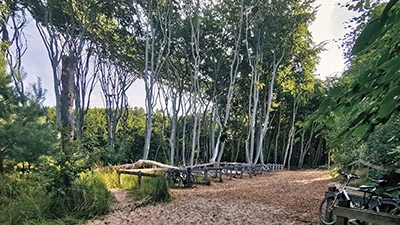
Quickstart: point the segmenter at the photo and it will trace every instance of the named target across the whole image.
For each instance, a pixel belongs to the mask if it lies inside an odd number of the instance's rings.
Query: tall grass
[[[0,175],[0,181],[2,185],[0,185],[0,224],[5,225],[40,224],[76,224],[83,220],[108,213],[113,199],[110,192],[102,182],[94,177],[86,176],[82,176],[74,181],[72,185],[69,189],[62,191],[48,191],[47,182],[46,178],[36,174],[21,175],[17,174],[8,176]]]
[[[171,198],[169,187],[164,177],[150,178],[144,177],[141,186],[138,187],[137,176],[127,175],[122,174],[123,185],[118,185],[118,175],[116,171],[99,171],[101,172],[81,174],[73,183],[71,187],[62,189],[57,189],[50,185],[51,181],[40,173],[24,174],[0,175],[0,225],[48,224],[63,225],[80,223],[87,219],[107,214],[111,210],[111,206],[114,199],[108,189],[119,188],[129,189],[132,197],[136,200],[140,201],[145,200],[142,205],[153,204],[160,202],[168,202]]]
[[[0,197],[0,224],[8,225],[27,224],[27,221],[41,221],[45,218],[48,208],[49,198],[45,190],[45,179],[44,179],[36,174],[14,174],[10,176],[4,175],[0,175]]]
[[[71,215],[78,219],[86,219],[101,215],[104,215],[109,212],[112,201],[112,195],[102,182],[94,177],[88,176],[82,176],[73,183],[72,187],[62,192],[54,192],[50,194],[50,208],[49,212],[52,217],[59,218],[67,217]]]
[[[152,178],[146,178],[148,177],[143,178],[143,181],[141,186],[135,186],[131,189],[130,193],[133,198],[138,201],[142,201],[142,205],[153,204],[161,202],[167,202],[171,200],[171,196],[170,189],[167,183],[165,178],[162,176],[158,176],[160,177]]]
[[[90,176],[94,177],[102,181],[108,189],[130,189],[138,185],[137,176],[134,176],[126,174],[121,174],[122,179],[123,181],[121,186],[119,183],[117,170],[112,170],[106,169],[104,170],[100,170],[97,172],[92,173]]]

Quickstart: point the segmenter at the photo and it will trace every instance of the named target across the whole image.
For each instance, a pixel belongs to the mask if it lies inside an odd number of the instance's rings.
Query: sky
[[[317,77],[322,79],[326,77],[334,75],[343,71],[345,67],[342,49],[339,49],[340,42],[334,42],[343,37],[346,32],[344,22],[350,19],[354,14],[350,13],[345,8],[341,8],[337,3],[343,3],[347,0],[316,0],[315,5],[319,6],[315,21],[310,27],[314,42],[318,44],[325,41],[326,43],[324,52],[320,53],[320,62],[316,70]],[[36,82],[38,76],[42,81],[42,87],[47,90],[46,99],[44,104],[47,106],[55,106],[55,100],[53,82],[53,78],[49,59],[45,47],[33,22],[31,20],[25,30],[28,42],[28,49],[23,59],[22,64],[28,75],[25,83],[31,83]],[[132,85],[128,93],[129,103],[131,107],[137,106],[145,108],[145,96],[144,85],[141,80],[137,80]],[[91,100],[92,106],[100,107],[104,107],[101,91],[98,87],[94,92]]]

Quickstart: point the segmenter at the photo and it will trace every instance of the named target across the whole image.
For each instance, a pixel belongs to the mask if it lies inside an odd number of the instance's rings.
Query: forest
[[[400,167],[400,78],[400,46],[399,42],[400,6],[399,1],[362,0],[352,1],[340,6],[359,13],[346,24],[348,32],[340,41],[348,66],[342,74],[322,80],[317,78],[316,67],[325,43],[314,43],[309,27],[314,20],[318,9],[313,0],[273,0],[267,1],[219,0],[211,1],[189,0],[133,0],[63,0],[1,0],[1,42],[0,71],[0,181],[0,207],[11,211],[0,210],[0,223],[20,224],[32,217],[39,223],[52,219],[68,217],[71,213],[81,211],[80,219],[107,212],[110,199],[106,184],[93,176],[85,177],[93,168],[135,162],[140,159],[148,159],[176,166],[184,166],[210,162],[244,162],[250,164],[280,163],[287,169],[342,167],[361,160],[379,168],[370,175],[381,176],[391,174]],[[25,35],[24,30],[29,22],[35,25],[46,48],[51,66],[56,103],[54,107],[43,107],[46,93],[39,78],[35,84],[25,84],[26,76],[38,76],[25,73],[23,61],[30,37]],[[141,79],[145,86],[145,108],[130,107],[128,90]],[[77,206],[85,207],[76,197],[83,189],[105,197],[95,206],[77,210]],[[18,219],[12,217],[12,210],[26,205],[26,193],[32,194],[31,207],[41,211]],[[105,104],[103,108],[91,107],[91,98],[95,87],[100,87]],[[65,209],[54,213],[55,206]]]

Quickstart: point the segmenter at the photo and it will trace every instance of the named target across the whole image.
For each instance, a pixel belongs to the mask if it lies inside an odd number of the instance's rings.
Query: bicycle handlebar
[[[341,170],[337,170],[338,173],[344,177],[346,177],[348,180],[349,181],[352,179],[360,179],[360,177],[356,174],[352,174],[354,173],[348,174],[346,173]]]

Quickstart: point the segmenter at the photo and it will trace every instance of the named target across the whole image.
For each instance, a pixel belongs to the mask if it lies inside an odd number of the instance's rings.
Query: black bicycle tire
[[[319,219],[322,224],[327,225],[334,225],[336,222],[335,218],[333,215],[333,207],[336,203],[337,205],[337,198],[336,198],[333,196],[328,196],[330,197],[325,197],[321,203],[320,202],[319,211]],[[326,209],[329,208],[329,221],[327,220],[326,215]]]
[[[180,179],[176,177],[177,176],[173,173],[171,173],[167,172],[166,177],[168,185],[171,188],[175,188],[179,187],[180,181]]]
[[[392,215],[400,215],[400,204],[398,202],[394,201],[390,201],[386,200],[386,201],[381,202],[381,204],[377,207],[379,211],[379,212],[388,213]]]
[[[193,188],[197,186],[198,182],[198,179],[196,174],[191,174],[190,179],[191,177],[191,187],[193,187]]]

